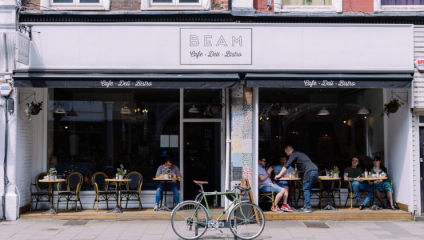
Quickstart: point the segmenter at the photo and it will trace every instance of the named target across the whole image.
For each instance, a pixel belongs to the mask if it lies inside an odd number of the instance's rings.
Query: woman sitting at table
[[[390,185],[391,185],[389,181],[387,179],[385,180],[379,180],[375,181],[375,187],[376,195],[380,201],[383,205],[383,208],[390,209],[394,210],[399,209],[397,205],[398,204],[394,204],[393,199],[393,190]],[[379,173],[383,173],[383,172],[387,174],[387,169],[383,166],[381,164],[381,158],[375,155],[373,163],[374,165],[372,170],[372,174]],[[380,192],[386,192],[387,198],[389,199],[390,205],[391,206],[387,206],[383,201]],[[369,183],[373,185],[373,182]]]

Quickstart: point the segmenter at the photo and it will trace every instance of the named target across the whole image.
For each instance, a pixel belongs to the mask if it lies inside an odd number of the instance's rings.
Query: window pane
[[[156,190],[159,183],[153,180],[159,166],[163,164],[167,158],[172,158],[175,165],[179,167],[179,115],[180,109],[179,94],[180,90],[149,89],[125,91],[118,89],[113,90],[109,89],[49,89],[48,128],[48,168],[55,167],[59,175],[63,175],[67,171],[78,172],[84,176],[83,191],[93,191],[92,175],[97,172],[103,172],[109,176],[115,178],[117,168],[122,164],[128,172],[137,171],[143,176],[144,181],[142,186],[142,190]],[[67,114],[52,113],[60,104],[66,110]],[[121,114],[124,107],[130,110],[130,114]],[[70,114],[72,108],[76,114]]]
[[[222,91],[219,89],[188,89],[190,90],[184,89],[184,118],[222,118],[222,109],[218,106],[221,106],[222,96]]]
[[[153,3],[173,3],[173,0],[153,0]]]
[[[424,116],[420,116],[419,119],[419,123],[424,123]]]
[[[199,0],[179,0],[179,3],[199,3]]]
[[[381,5],[424,5],[424,0],[381,0]]]
[[[332,0],[283,0],[283,6],[286,5],[332,5]]]
[[[80,3],[99,3],[99,0],[80,0]]]
[[[53,3],[73,3],[73,0],[53,0]]]

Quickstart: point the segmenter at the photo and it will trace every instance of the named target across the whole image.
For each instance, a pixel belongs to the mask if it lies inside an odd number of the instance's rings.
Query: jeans
[[[173,192],[174,200],[175,202],[175,206],[178,205],[179,201],[179,196],[178,187],[176,183],[167,183],[167,190],[172,190]],[[159,204],[159,200],[160,202],[162,195],[163,190],[164,192],[165,183],[161,182],[158,187],[158,189],[156,193],[156,196],[155,203]]]
[[[352,181],[351,183],[355,196],[355,197],[359,202],[360,198],[360,192],[358,191],[362,190],[368,192],[368,194],[363,203],[363,205],[365,205],[366,206],[373,196],[373,187],[365,183],[357,181]]]
[[[318,171],[313,171],[310,173],[310,177],[308,181],[303,180],[303,189],[305,201],[304,206],[306,208],[311,208],[310,200],[311,196],[311,190],[317,179],[318,175]]]
[[[275,193],[279,193],[280,192],[282,188],[279,186],[275,184],[272,184],[272,188],[267,184],[265,185],[263,185],[263,186],[260,190],[261,193],[271,193],[273,189],[274,194]]]

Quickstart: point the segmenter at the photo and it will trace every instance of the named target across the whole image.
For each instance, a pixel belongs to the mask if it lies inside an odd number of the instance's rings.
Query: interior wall
[[[366,130],[367,132],[367,155],[371,157],[378,156],[382,153],[384,153],[384,119],[380,115],[382,111],[384,103],[383,102],[383,89],[367,89],[364,93],[364,104],[367,109],[370,109],[370,113],[368,116],[368,125]]]
[[[413,199],[412,195],[413,191],[412,176],[412,160],[410,154],[412,150],[410,145],[411,139],[411,114],[409,110],[409,106],[411,103],[411,99],[408,99],[408,103],[400,100],[405,103],[396,113],[390,115],[390,117],[385,116],[386,128],[386,139],[385,137],[386,145],[384,163],[388,170],[389,177],[393,181],[394,197],[395,201],[409,206],[409,211],[413,211]],[[412,95],[410,89],[384,89],[384,101],[385,103],[389,102],[392,96],[392,90],[405,100]],[[407,94],[403,92],[409,92]]]

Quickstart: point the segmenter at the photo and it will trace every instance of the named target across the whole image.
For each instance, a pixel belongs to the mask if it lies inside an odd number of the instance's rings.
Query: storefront
[[[383,156],[395,184],[413,186],[409,174],[412,169],[407,142],[410,137],[411,75],[413,71],[413,25],[305,24],[204,23],[129,23],[123,26],[118,23],[60,23],[27,22],[33,32],[29,67],[18,63],[13,76],[14,85],[21,100],[17,105],[18,123],[36,129],[38,142],[37,154],[22,154],[22,161],[31,162],[30,176],[18,186],[22,195],[28,195],[24,185],[49,166],[66,169],[73,165],[86,176],[86,187],[83,200],[84,206],[91,207],[93,195],[90,185],[90,175],[97,171],[108,172],[113,175],[116,166],[122,163],[128,168],[141,172],[144,178],[143,191],[143,207],[153,207],[155,184],[151,179],[158,165],[168,156],[178,162],[184,179],[180,186],[180,200],[192,199],[198,190],[191,180],[210,180],[208,191],[228,189],[243,178],[247,178],[257,187],[257,160],[261,155],[271,159],[281,154],[281,146],[287,143],[309,153],[325,168],[343,157],[344,152],[366,156]],[[379,118],[381,104],[391,98],[392,88],[407,92],[405,106],[389,118]],[[22,117],[26,96],[34,92],[47,103],[44,111],[31,122]],[[268,119],[260,119],[264,108],[277,102],[292,110],[288,116],[272,116]],[[207,106],[212,100],[225,102],[226,107],[216,116],[204,115]],[[397,200],[409,206],[410,188],[398,188]],[[368,121],[355,114],[362,105],[371,110]],[[316,117],[317,112],[324,106],[331,112],[330,116]],[[53,111],[61,106],[68,113],[59,118]],[[131,114],[121,114],[124,108],[130,109]],[[190,108],[198,108],[194,115]]]

